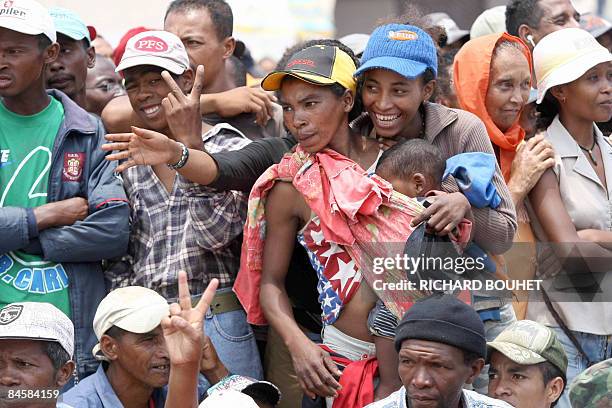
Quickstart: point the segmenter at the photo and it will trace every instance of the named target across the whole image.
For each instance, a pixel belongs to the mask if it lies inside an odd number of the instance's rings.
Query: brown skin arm
[[[285,280],[294,246],[295,237],[302,217],[299,213],[305,205],[299,193],[288,183],[278,182],[271,190],[266,203],[266,236],[260,297],[261,306],[270,324],[280,335],[290,352],[299,383],[305,394],[312,398],[316,395],[327,396],[335,396],[340,386],[334,377],[340,374],[329,355],[307,338],[295,321],[288,296],[285,289]]]
[[[594,242],[607,249],[612,250],[612,231],[607,231],[592,229],[586,229],[584,230],[577,231],[578,236],[582,239],[586,241]]]
[[[116,171],[121,172],[138,165],[149,165],[174,164],[178,162],[182,154],[182,148],[177,142],[160,133],[150,130],[134,127],[131,133],[106,134],[105,138],[109,143],[103,145],[101,150],[114,152],[107,156],[105,160],[124,160],[118,166]],[[207,185],[213,182],[219,173],[216,163],[203,147],[200,149],[189,149],[189,158],[185,166],[177,171],[191,181],[203,185]]]
[[[203,115],[215,113],[222,117],[231,117],[236,116],[244,112],[249,113],[255,113],[258,124],[263,127],[273,114],[272,104],[277,100],[274,96],[260,89],[241,87],[224,92],[215,94],[203,94],[199,96],[200,102],[200,108]],[[128,96],[119,96],[111,100],[104,109],[101,116],[106,129],[107,133],[123,133],[130,132],[131,126],[145,127],[132,108]]]
[[[198,373],[201,368],[201,362],[205,344],[205,337],[203,331],[203,325],[204,317],[214,297],[219,282],[216,278],[210,282],[196,306],[192,307],[190,294],[187,282],[187,274],[183,271],[179,271],[179,303],[170,304],[170,316],[162,319],[161,324],[170,360],[170,374],[167,399],[165,405],[168,408],[182,407],[180,408],[197,407],[198,403],[197,393]]]
[[[205,94],[200,96],[200,102],[201,110],[203,114],[217,113],[220,117],[233,117],[243,113],[254,113],[258,125],[265,126],[267,122],[273,115],[274,110],[273,105],[277,98],[260,87],[250,87],[242,86],[224,92],[211,94]]]
[[[398,354],[395,349],[393,340],[384,337],[374,336],[374,342],[376,349],[376,355],[379,365],[379,371],[380,383],[375,391],[374,400],[377,401],[385,398],[392,393],[398,390],[402,385],[397,369],[399,362]]]
[[[202,350],[202,355],[200,363],[200,373],[205,376],[211,385],[214,385],[230,374],[228,370],[220,360],[212,342],[208,336],[204,336],[204,344]]]
[[[40,206],[33,209],[34,215],[36,219],[37,227],[39,231],[54,227],[69,226],[74,224],[75,222],[85,220],[88,215],[88,201],[80,197],[74,197],[69,199],[48,203]]]
[[[560,258],[581,258],[585,260],[591,272],[606,272],[610,270],[610,260],[612,256],[612,252],[597,244],[583,239],[577,231],[565,207],[561,197],[557,179],[552,170],[546,170],[538,182],[530,192],[529,198],[538,220],[547,235],[550,242],[555,244],[555,251]]]

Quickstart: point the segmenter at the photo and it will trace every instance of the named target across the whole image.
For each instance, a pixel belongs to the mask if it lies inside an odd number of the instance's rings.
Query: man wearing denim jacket
[[[105,296],[105,282],[100,263],[102,259],[119,256],[126,252],[129,233],[128,206],[121,182],[114,174],[115,166],[104,160],[104,154],[99,148],[105,132],[100,121],[87,113],[62,93],[54,90],[46,93],[43,78],[44,67],[57,57],[59,48],[53,23],[46,9],[34,0],[13,0],[0,5],[0,307],[16,302],[49,302],[71,317],[75,327],[75,356],[77,379],[95,371],[97,364],[90,352],[97,341],[91,326],[98,302]]]

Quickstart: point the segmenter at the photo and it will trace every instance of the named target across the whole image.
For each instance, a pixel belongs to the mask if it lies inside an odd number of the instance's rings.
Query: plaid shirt
[[[120,262],[114,265],[106,272],[113,288],[132,285],[144,286],[156,291],[169,300],[178,298],[178,271],[187,271],[191,295],[202,294],[211,279],[216,278],[220,280],[220,288],[231,286],[239,269],[240,249],[246,213],[246,198],[243,193],[234,191],[218,192],[214,189],[191,182],[177,173],[172,192],[168,192],[150,166],[135,166],[124,172],[124,185],[131,207],[131,231],[128,255]],[[240,149],[250,142],[246,137],[227,124],[218,124],[203,135],[205,150],[210,153]]]

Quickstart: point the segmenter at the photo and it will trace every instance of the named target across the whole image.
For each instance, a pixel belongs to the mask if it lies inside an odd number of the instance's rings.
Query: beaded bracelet
[[[185,166],[189,157],[189,150],[183,143],[179,142],[177,142],[181,147],[182,148],[182,152],[181,157],[177,163],[173,164],[167,164],[167,166],[171,169],[176,170],[180,169]]]

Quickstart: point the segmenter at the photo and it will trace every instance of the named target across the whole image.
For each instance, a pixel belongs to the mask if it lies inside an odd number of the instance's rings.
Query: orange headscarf
[[[505,33],[496,33],[470,40],[460,49],[454,60],[454,74],[453,79],[457,95],[461,108],[477,115],[484,123],[491,141],[500,148],[500,166],[505,180],[509,181],[512,162],[515,156],[516,149],[525,136],[525,132],[519,125],[519,116],[514,124],[504,133],[495,125],[486,108],[485,102],[489,84],[489,79],[492,56],[494,50],[499,41],[506,40],[519,43],[528,61],[531,73],[532,65],[532,59],[529,50],[523,42],[518,38]]]

